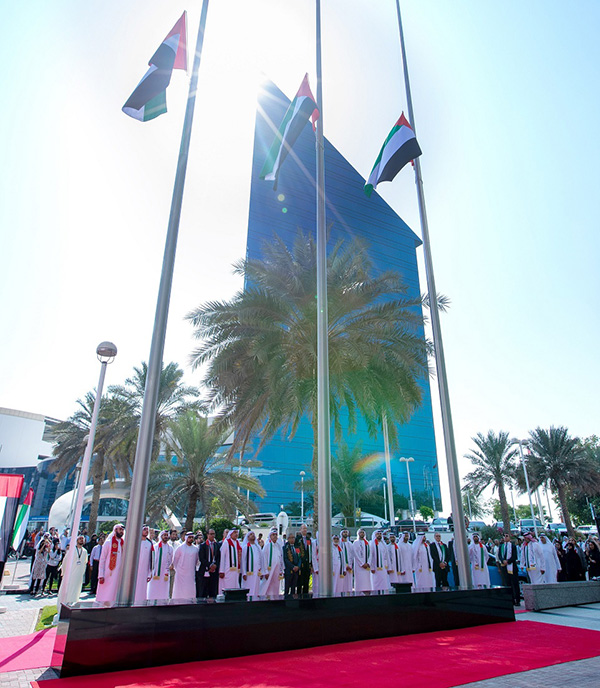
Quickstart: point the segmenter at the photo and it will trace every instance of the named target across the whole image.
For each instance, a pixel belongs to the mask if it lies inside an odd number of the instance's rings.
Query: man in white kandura
[[[388,566],[389,580],[390,584],[400,582],[400,578],[402,569],[402,562],[400,549],[398,544],[396,541],[396,536],[394,533],[390,533],[389,537],[388,554]]]
[[[169,531],[165,530],[160,532],[158,544],[154,548],[154,562],[152,572],[152,577],[147,586],[147,600],[165,600],[169,599],[170,573],[173,563],[174,552],[169,540]]]
[[[426,540],[426,534],[418,535],[413,544],[413,568],[415,572],[415,589],[428,589],[435,588],[435,580],[431,555],[429,551],[429,545]]]
[[[355,584],[355,592],[369,592],[372,590],[371,581],[371,577],[369,561],[370,557],[370,547],[368,542],[365,537],[365,532],[361,527],[358,531],[358,536],[352,545],[353,551],[354,572]]]
[[[524,540],[521,550],[521,554],[520,561],[521,565],[525,567],[532,584],[539,584],[544,582],[545,566],[544,554],[539,544],[535,539],[533,533],[525,533]]]
[[[173,588],[173,599],[196,599],[196,566],[198,559],[198,548],[194,543],[194,533],[190,531],[186,533],[185,542],[175,551],[173,559],[173,565],[175,572],[175,576]]]
[[[540,540],[539,547],[541,548],[543,555],[545,568],[544,579],[544,583],[556,583],[557,581],[558,572],[562,570],[555,546],[544,534],[540,534]]]
[[[262,575],[261,568],[261,548],[256,542],[256,534],[252,531],[248,531],[243,541],[241,558],[242,568],[242,587],[249,590],[248,594],[249,598],[258,599],[260,592],[260,584]]]
[[[124,536],[125,532],[123,524],[116,524],[111,534],[104,543],[100,557],[98,571],[98,584],[96,598],[96,602],[111,603],[116,602],[122,559],[124,543]]]
[[[353,588],[353,551],[352,544],[349,538],[349,531],[345,529],[341,531],[340,545],[343,551],[344,561],[346,572],[344,579],[343,592],[352,592]]]
[[[141,540],[134,601],[139,602],[147,600],[147,592],[148,584],[151,579],[152,574],[154,546],[152,542],[149,538],[149,527],[145,524],[142,529],[142,538]]]
[[[79,535],[76,540],[76,544],[71,563],[72,564],[69,578],[68,579],[68,588],[62,585],[59,594],[60,602],[63,603],[73,604],[79,601],[88,559],[88,554],[84,547],[85,539],[83,535]]]
[[[332,569],[333,595],[339,597],[344,590],[344,583],[346,576],[346,568],[345,566],[343,550],[340,544],[340,537],[335,533],[332,537]]]
[[[311,539],[311,562],[313,574],[312,575],[312,591],[313,595],[318,596],[319,592],[319,540],[318,531],[317,531],[314,538]]]
[[[263,575],[261,590],[261,595],[268,596],[279,596],[280,592],[280,582],[283,578],[284,567],[283,566],[283,550],[281,545],[278,541],[277,529],[272,529],[270,533],[269,538],[262,550],[261,570]]]
[[[473,584],[476,587],[490,586],[490,580],[489,569],[487,563],[489,556],[488,549],[481,543],[478,533],[473,533],[473,542],[469,547],[469,558],[471,565]]]
[[[371,571],[371,587],[373,591],[386,591],[390,588],[388,571],[389,567],[387,546],[383,540],[383,535],[381,530],[375,530],[372,539],[371,543],[369,563]]]
[[[238,538],[239,532],[238,527],[233,527],[229,532],[227,537],[223,542],[220,549],[219,588],[220,592],[227,589],[240,589],[241,561],[242,547]]]
[[[398,544],[399,551],[401,556],[401,569],[398,582],[405,583],[410,583],[414,588],[413,565],[413,553],[412,546],[409,540],[410,536],[409,532],[404,532],[402,538]]]

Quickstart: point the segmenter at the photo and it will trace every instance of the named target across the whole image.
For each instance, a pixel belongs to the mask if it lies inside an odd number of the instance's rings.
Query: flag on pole
[[[30,488],[25,498],[18,511],[16,519],[11,543],[11,547],[16,551],[22,543],[27,527],[30,515],[34,492],[32,488]]]
[[[0,474],[0,575],[2,573],[7,556],[12,534],[15,517],[24,481],[24,475],[6,474]]]
[[[397,174],[406,164],[422,154],[414,132],[403,113],[388,135],[381,149],[364,189],[365,194],[369,197],[380,182],[392,181]]]
[[[319,111],[309,85],[308,74],[306,74],[295,97],[288,108],[274,140],[260,174],[260,178],[269,181],[275,181],[274,188],[276,188],[280,168],[310,117],[314,131],[316,126],[316,121],[319,117]]]
[[[124,113],[140,121],[147,121],[155,118],[167,111],[166,102],[166,89],[170,82],[173,69],[187,70],[186,29],[186,13],[185,11],[149,61],[150,68],[139,83],[125,104],[122,109]]]

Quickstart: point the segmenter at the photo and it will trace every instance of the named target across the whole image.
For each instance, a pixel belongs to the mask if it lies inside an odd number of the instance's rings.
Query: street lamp
[[[518,444],[520,456],[523,467],[525,477],[526,485],[530,507],[531,515],[533,522],[535,535],[537,539],[538,534],[537,523],[535,518],[533,505],[528,477],[525,460],[522,448],[523,445],[528,446],[528,440],[521,440],[514,438],[511,440],[511,444]]]
[[[61,593],[59,593],[59,616],[60,614],[60,604],[73,602],[77,600],[64,599],[69,589],[69,580],[72,574],[75,547],[80,525],[81,516],[94,443],[98,418],[107,365],[113,361],[117,353],[117,348],[112,342],[104,341],[98,345],[96,352],[98,359],[101,363],[101,368],[95,401],[84,455],[79,476],[79,481],[71,531],[71,539],[62,568],[63,572],[63,581],[61,585]]]
[[[381,480],[383,492],[384,506],[384,518],[387,522],[388,518],[387,498],[386,491],[386,487],[387,479],[384,477],[382,477]]]
[[[301,522],[304,522],[304,478],[306,474],[304,470],[300,471],[301,483]]]
[[[414,457],[400,457],[398,461],[403,462],[406,464],[409,492],[409,506],[413,523],[413,530],[416,536],[415,510],[412,494],[411,480],[410,477],[409,463],[414,461]]]

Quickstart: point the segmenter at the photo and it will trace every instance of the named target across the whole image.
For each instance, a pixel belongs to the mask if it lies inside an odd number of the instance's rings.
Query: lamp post
[[[520,456],[524,472],[528,496],[530,506],[531,516],[533,521],[535,536],[538,537],[538,533],[537,524],[535,517],[528,476],[525,460],[522,448],[523,445],[527,446],[528,443],[527,440],[512,439],[510,444],[518,444]]]
[[[61,593],[59,593],[59,616],[60,614],[60,604],[74,602],[75,600],[64,599],[69,589],[69,579],[73,573],[72,569],[83,504],[91,460],[94,444],[98,418],[107,365],[113,361],[117,353],[117,347],[111,342],[106,341],[99,344],[96,350],[97,357],[101,364],[101,368],[85,452],[81,466],[71,533],[71,542],[66,554],[63,566],[63,581],[61,585]]]
[[[301,521],[304,522],[304,479],[306,474],[305,471],[300,471],[301,483]]]
[[[382,477],[381,480],[383,492],[384,506],[384,518],[387,522],[388,518],[388,513],[387,500],[386,487],[387,479],[384,477]]]
[[[409,463],[414,461],[414,457],[400,457],[398,461],[406,463],[406,467],[408,480],[409,494],[409,506],[413,523],[413,530],[416,536],[415,510],[412,494],[411,480],[410,477]]]

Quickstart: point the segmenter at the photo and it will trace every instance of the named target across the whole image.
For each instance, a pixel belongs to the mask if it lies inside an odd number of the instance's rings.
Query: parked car
[[[449,531],[448,520],[447,518],[434,518],[430,526],[430,530],[436,532],[442,532]]]
[[[480,531],[488,524],[484,523],[486,522],[473,520],[469,522],[469,525],[468,530],[472,532],[479,531]]]
[[[549,523],[547,527],[547,529],[551,531],[556,532],[560,535],[566,535],[567,533],[567,529],[565,524],[563,523]]]
[[[252,523],[257,525],[264,524],[267,526],[274,525],[277,517],[276,513],[269,512],[267,513],[258,513],[252,514],[248,517]]]
[[[598,536],[598,529],[593,525],[582,525],[576,527],[576,530],[582,534],[587,536],[591,535],[594,536]]]
[[[521,519],[519,522],[519,529],[522,535],[523,534],[534,530],[534,519]],[[544,524],[540,520],[536,518],[535,521],[535,525],[538,530],[544,530],[545,528]]]
[[[374,528],[389,528],[390,522],[376,515],[364,512],[362,512],[360,517],[353,519],[354,522],[357,527]],[[347,524],[343,514],[339,513],[332,518],[332,527],[341,528]]]
[[[413,531],[413,519],[405,519],[398,522],[397,525],[399,532],[408,532]],[[429,528],[429,524],[421,520],[415,520],[414,525],[418,533],[426,533]]]

